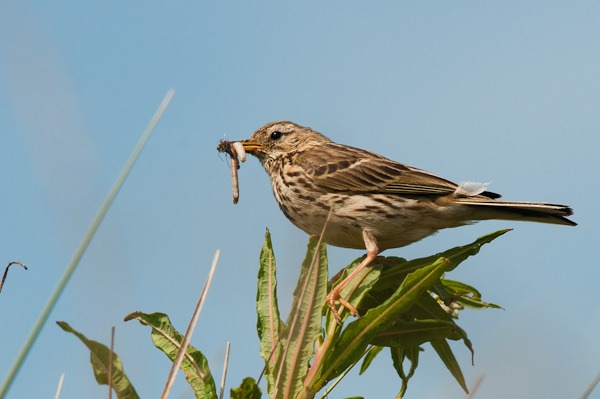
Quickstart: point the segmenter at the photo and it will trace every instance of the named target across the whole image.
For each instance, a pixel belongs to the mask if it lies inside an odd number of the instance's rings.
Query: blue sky
[[[66,374],[61,398],[106,397],[106,391],[95,383],[84,346],[53,324],[63,319],[92,339],[108,342],[111,325],[116,325],[116,349],[141,397],[158,397],[170,363],[150,343],[148,328],[121,320],[132,310],[167,312],[179,329],[184,331],[217,247],[223,251],[211,290],[192,343],[206,354],[215,374],[219,377],[227,339],[232,345],[227,387],[237,386],[244,376],[257,377],[261,370],[254,307],[257,260],[266,226],[271,230],[279,268],[280,303],[286,315],[308,237],[282,216],[272,195],[266,174],[254,158],[241,166],[239,205],[232,205],[228,162],[214,150],[219,139],[247,138],[259,125],[282,118],[315,128],[336,141],[367,149],[457,181],[492,181],[491,189],[510,199],[565,203],[574,207],[577,228],[493,221],[441,232],[416,244],[385,253],[410,258],[432,254],[501,228],[515,228],[447,277],[477,286],[486,300],[501,304],[506,310],[464,311],[459,321],[475,346],[475,366],[470,366],[470,353],[459,343],[453,346],[470,386],[481,373],[486,375],[477,397],[578,397],[600,370],[600,315],[596,303],[600,269],[597,264],[598,186],[600,138],[600,5],[596,2],[378,2],[374,5],[339,1],[286,4],[273,2],[104,2],[100,3],[23,1],[0,4],[0,166],[1,264],[21,259],[30,270],[12,270],[0,297],[0,379],[5,376],[92,219],[162,97],[172,87],[176,95],[99,230],[10,391],[9,398],[53,397],[61,372]],[[384,352],[364,376],[354,375],[332,393],[334,398],[362,395],[369,398],[395,397],[400,385]],[[461,390],[428,346],[408,390],[408,398],[464,397]],[[329,247],[331,272],[335,272],[363,252]],[[193,398],[181,375],[171,397]]]

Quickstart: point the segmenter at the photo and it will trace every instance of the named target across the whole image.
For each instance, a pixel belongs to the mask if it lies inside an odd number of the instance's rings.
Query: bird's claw
[[[357,309],[351,304],[340,296],[339,290],[333,289],[326,297],[328,305],[331,310],[331,312],[339,324],[342,324],[341,312],[346,308],[352,316],[357,317],[359,316]],[[336,306],[336,302],[339,302],[341,305],[340,309]]]

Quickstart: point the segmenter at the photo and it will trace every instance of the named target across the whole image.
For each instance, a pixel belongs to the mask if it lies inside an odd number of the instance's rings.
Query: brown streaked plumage
[[[571,208],[564,205],[530,202],[499,201],[500,195],[485,190],[485,185],[474,183],[456,184],[425,171],[402,164],[368,151],[336,143],[312,129],[287,121],[271,122],[260,128],[248,139],[241,142],[245,151],[257,157],[270,177],[273,192],[282,211],[291,222],[310,235],[319,235],[331,211],[331,215],[323,237],[324,241],[335,246],[367,250],[367,256],[356,271],[366,266],[383,250],[407,245],[430,235],[441,229],[460,226],[479,220],[490,219],[518,220],[567,225],[577,225],[566,217],[572,214]],[[332,290],[327,299],[336,316],[335,301],[339,301],[355,315],[357,311],[338,294],[354,275],[350,275]]]

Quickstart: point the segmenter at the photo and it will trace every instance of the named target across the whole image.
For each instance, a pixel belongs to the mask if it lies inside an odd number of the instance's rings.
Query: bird
[[[577,224],[568,218],[573,212],[570,206],[550,203],[506,201],[500,200],[500,195],[487,190],[487,183],[464,182],[457,184],[428,172],[387,158],[369,151],[337,143],[318,132],[290,121],[275,121],[262,126],[247,139],[240,141],[245,152],[257,158],[269,176],[275,198],[283,214],[297,227],[312,236],[320,236],[323,241],[332,246],[367,250],[366,256],[354,271],[332,289],[326,297],[336,319],[340,320],[335,302],[348,309],[353,316],[358,317],[357,309],[340,295],[343,288],[384,250],[406,246],[433,234],[442,229],[466,225],[477,221],[493,219],[537,222],[573,226]]]

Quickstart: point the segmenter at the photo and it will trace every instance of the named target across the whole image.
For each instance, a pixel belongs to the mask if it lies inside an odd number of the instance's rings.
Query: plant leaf
[[[110,349],[106,346],[96,341],[90,340],[85,336],[71,327],[69,324],[63,321],[57,321],[58,326],[68,333],[71,333],[78,337],[83,344],[87,346],[90,351],[90,359],[95,377],[97,382],[102,385],[108,385],[109,380],[108,376],[110,353]],[[113,351],[112,358],[112,387],[120,399],[135,399],[140,398],[125,373],[119,356]]]
[[[383,291],[390,288],[394,290],[402,283],[406,274],[423,267],[431,264],[440,258],[445,258],[449,260],[447,271],[453,270],[462,262],[469,257],[477,254],[482,246],[511,230],[507,229],[494,232],[480,237],[470,244],[453,248],[432,256],[406,261],[400,258],[385,258],[386,264],[395,259],[397,263],[393,266],[383,267],[381,276],[373,287],[373,291]]]
[[[326,245],[311,237],[309,241],[307,252],[302,266],[301,275],[294,293],[294,299],[289,319],[287,323],[286,345],[282,353],[282,360],[280,368],[277,373],[276,385],[274,391],[269,390],[270,397],[279,398],[294,398],[301,392],[306,391],[303,382],[308,370],[309,361],[313,357],[315,341],[320,336],[322,319],[322,307],[327,294],[327,282],[328,284]]]
[[[435,299],[429,295],[423,295],[420,299],[407,313],[408,317],[421,320],[432,320],[445,321],[454,325],[456,335],[450,335],[446,338],[454,340],[458,339],[462,339],[466,347],[470,350],[472,357],[472,362],[474,358],[474,352],[471,341],[468,338],[466,332],[459,327],[451,316],[443,310]]]
[[[428,319],[449,321],[454,323],[454,320],[451,315],[449,315],[431,295],[423,295],[407,313],[408,317],[412,319],[426,320]]]
[[[482,301],[480,292],[473,287],[464,283],[452,280],[445,279],[441,279],[441,283],[452,297],[452,300],[466,307],[477,309],[493,308],[502,309],[502,307],[493,303],[490,303]]]
[[[156,313],[148,314],[138,311],[130,314],[125,317],[125,321],[136,319],[143,325],[147,325],[152,328],[151,339],[155,346],[168,356],[171,361],[174,361],[180,348],[183,337],[172,325],[167,315],[163,313]],[[185,374],[187,380],[194,392],[196,398],[217,398],[217,393],[215,384],[206,359],[202,353],[191,345],[188,345],[186,354],[181,364],[180,368]]]
[[[468,395],[468,389],[461,370],[459,364],[454,356],[448,343],[444,338],[440,340],[434,340],[430,342],[432,346],[436,351],[448,369],[462,388]]]
[[[278,307],[276,292],[276,263],[269,231],[267,230],[265,236],[265,240],[260,255],[260,265],[258,275],[257,298],[256,309],[257,307],[257,329],[260,342],[260,353],[265,361],[265,374],[267,381],[269,387],[275,387],[276,369],[276,364],[277,360],[281,360],[281,352],[282,348],[285,343],[282,339],[285,331],[285,325],[281,319]]]
[[[406,349],[418,346],[426,342],[435,340],[446,339],[458,340],[467,335],[452,321],[434,320],[416,320],[407,322],[397,322],[390,328],[374,337],[371,343],[376,345]]]
[[[407,390],[409,379],[413,376],[415,371],[418,366],[419,355],[422,350],[420,347],[406,348],[407,349],[396,347],[398,348],[390,348],[393,365],[402,381],[402,386],[400,391],[397,396],[397,398],[402,398]],[[409,360],[410,364],[410,368],[408,373],[404,372],[403,364],[405,359]]]
[[[249,377],[246,377],[238,388],[230,390],[231,399],[260,399],[262,394],[260,389],[255,380]]]
[[[442,276],[448,265],[448,260],[441,258],[434,262],[411,273],[405,278],[402,284],[390,298],[381,305],[368,311],[364,316],[352,322],[344,329],[335,345],[327,355],[321,375],[324,382],[328,381],[360,358],[368,345],[377,334],[388,329],[392,325],[422,296],[430,286]]]
[[[360,368],[359,375],[361,375],[365,372],[377,355],[383,348],[383,346],[375,346],[375,345],[368,349],[368,350],[364,358]]]

